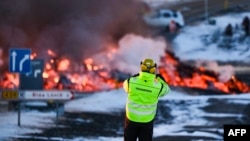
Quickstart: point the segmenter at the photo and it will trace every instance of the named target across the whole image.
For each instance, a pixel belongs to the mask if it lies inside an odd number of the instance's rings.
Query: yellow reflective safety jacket
[[[149,122],[153,120],[156,114],[157,107],[158,101],[159,98],[167,94],[170,90],[168,84],[164,81],[162,77],[157,77],[157,75],[145,72],[140,72],[139,74],[135,75],[124,81],[123,85],[124,89],[128,94],[126,106],[126,115],[129,120],[136,122],[144,123]]]

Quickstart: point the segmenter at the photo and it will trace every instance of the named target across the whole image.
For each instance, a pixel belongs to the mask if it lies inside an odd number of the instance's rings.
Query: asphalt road
[[[191,24],[198,21],[203,20],[207,18],[208,19],[212,16],[218,15],[220,14],[224,14],[228,12],[236,12],[249,11],[250,9],[250,1],[248,0],[207,0],[207,5],[205,2],[206,0],[193,0],[195,1],[190,1],[182,2],[178,4],[170,5],[167,4],[157,8],[167,8],[175,10],[180,10],[182,13],[184,17],[186,24]]]
[[[210,134],[221,137],[221,141],[223,137],[223,132],[222,132],[224,124],[248,124],[250,121],[250,117],[249,112],[250,108],[250,104],[238,103],[237,101],[240,99],[229,98],[231,99],[224,99],[210,98],[206,101],[209,105],[200,107],[199,111],[200,110],[206,114],[198,114],[194,116],[192,112],[198,109],[194,109],[190,107],[201,104],[205,101],[194,99],[184,100],[180,99],[172,100],[163,100],[159,102],[159,106],[156,117],[155,122],[155,126],[160,125],[172,125],[176,118],[179,119],[183,119],[184,121],[180,120],[180,124],[188,122],[186,116],[192,120],[192,118],[198,119],[202,118],[208,121],[206,125],[191,123],[186,125],[174,133],[183,132],[191,133],[181,136],[171,135],[166,135],[155,137],[153,141],[181,141],[202,140],[219,141],[212,136],[208,136],[192,135],[192,133],[197,132],[202,132],[205,134]],[[124,111],[114,113],[106,114],[102,113],[76,112],[70,113],[66,113],[60,117],[57,123],[58,127],[52,127],[49,129],[45,129],[42,133],[38,133],[28,134],[24,137],[16,137],[10,138],[5,141],[42,141],[46,140],[53,141],[61,141],[61,139],[69,140],[81,137],[85,138],[100,137],[98,136],[107,137],[123,137],[123,131]],[[168,107],[176,107],[178,112],[182,113],[182,114],[174,116],[170,114],[172,109]],[[241,99],[242,101],[249,102],[249,99]],[[237,117],[230,115],[238,115]],[[178,125],[176,122],[175,124],[177,127]],[[229,116],[226,116],[227,113]],[[219,116],[212,116],[217,115]]]

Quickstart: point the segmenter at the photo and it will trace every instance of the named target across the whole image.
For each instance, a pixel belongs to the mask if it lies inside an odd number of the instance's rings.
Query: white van
[[[167,9],[160,9],[153,12],[145,14],[143,18],[146,24],[150,25],[148,26],[161,27],[168,27],[170,22],[172,21],[176,21],[175,22],[179,28],[185,26],[185,24],[183,16],[180,11],[175,11]]]

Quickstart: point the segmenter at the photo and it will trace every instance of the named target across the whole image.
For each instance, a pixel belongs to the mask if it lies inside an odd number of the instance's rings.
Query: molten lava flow
[[[234,76],[228,81],[224,83],[219,81],[218,79],[218,75],[214,72],[205,69],[201,67],[202,68],[196,68],[178,61],[178,58],[175,57],[173,53],[167,52],[165,56],[161,58],[162,65],[159,67],[159,71],[170,85],[175,86],[187,87],[204,89],[204,90],[208,89],[224,93],[246,93],[250,91],[250,87],[247,84],[237,80]]]
[[[68,89],[83,92],[90,92],[108,90],[117,88],[121,87],[124,79],[120,79],[121,72],[116,70],[108,69],[100,65],[96,65],[94,58],[88,58],[84,60],[80,63],[76,63],[72,61],[68,58],[63,57],[59,57],[52,50],[48,50],[47,54],[51,57],[46,62],[44,68],[43,76],[44,80],[44,89]],[[184,63],[180,61],[170,52],[166,52],[165,56],[161,56],[161,63],[158,69],[170,86],[177,87],[196,88],[204,90],[211,90],[215,92],[228,93],[232,94],[237,93],[246,93],[250,91],[249,85],[239,81],[233,76],[229,81],[225,82],[221,82],[218,78],[218,74],[212,71],[207,70],[203,67],[194,67]],[[19,78],[18,74],[13,74],[7,72],[2,76],[0,84],[1,89],[17,89],[19,84]],[[111,56],[110,53],[116,53],[116,50],[110,50],[110,52],[106,54],[107,59]],[[37,57],[37,53],[33,53],[30,58],[34,59]]]
[[[106,69],[101,66],[95,65],[95,61],[91,58],[88,58],[82,61],[82,63],[78,64],[71,61],[67,58],[59,58],[53,51],[49,50],[48,53],[53,59],[50,59],[48,63],[46,63],[44,72],[43,76],[45,81],[45,85],[44,88],[47,89],[69,89],[77,91],[85,92],[89,92],[105,90],[114,89],[116,88],[118,84],[116,80],[116,78],[112,78],[110,72]]]

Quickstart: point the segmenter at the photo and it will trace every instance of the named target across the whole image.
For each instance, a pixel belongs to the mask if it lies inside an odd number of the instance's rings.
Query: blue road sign
[[[32,69],[30,73],[24,74],[20,74],[19,79],[19,89],[24,90],[39,90],[43,89],[44,83],[42,73],[43,75],[44,65],[44,60],[40,59],[33,59],[35,60],[31,60],[31,65]]]
[[[31,71],[31,58],[30,60],[31,50],[29,49],[13,48],[11,50],[10,48],[9,55],[9,71],[15,73],[30,73]]]

